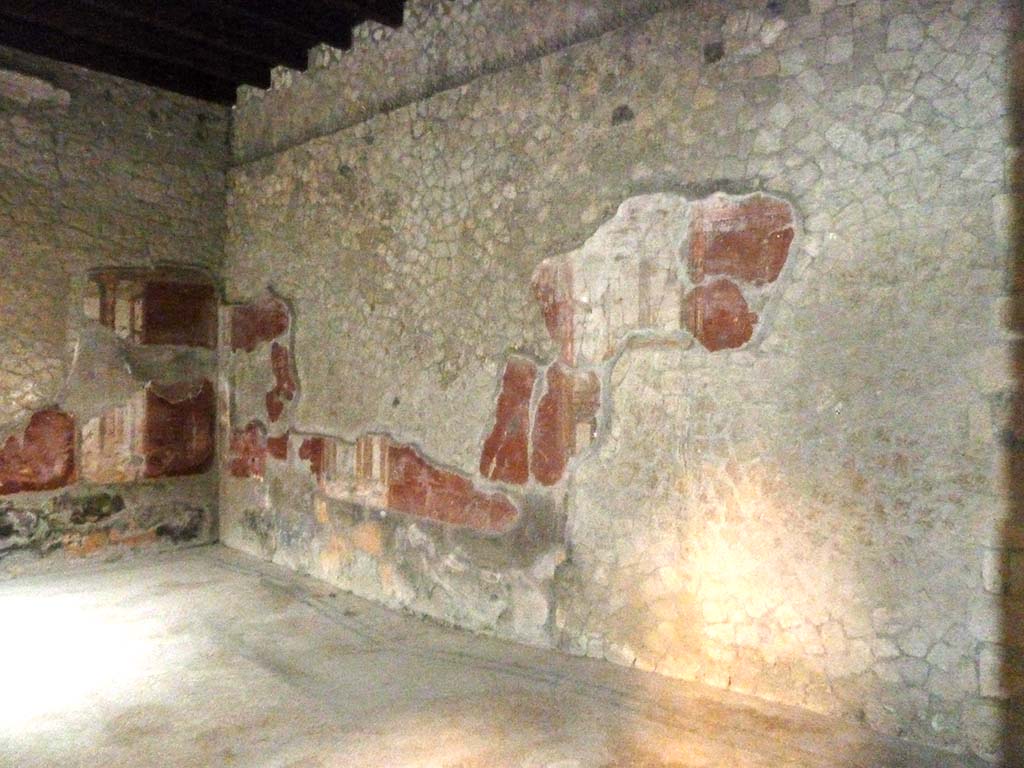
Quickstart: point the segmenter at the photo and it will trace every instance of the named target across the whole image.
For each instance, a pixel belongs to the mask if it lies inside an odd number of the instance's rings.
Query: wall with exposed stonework
[[[1014,503],[1016,432],[1012,231],[1011,3],[994,0],[846,0],[618,3],[543,3],[424,0],[408,4],[410,24],[393,34],[367,26],[350,54],[315,50],[309,73],[279,71],[269,92],[244,92],[235,113],[224,279],[229,302],[221,321],[222,538],[227,544],[309,572],[363,595],[478,630],[727,687],[865,722],[879,731],[995,759],[1016,749],[1004,717],[1021,693],[1021,522]]]
[[[86,554],[111,546],[208,541],[216,535],[215,392],[218,287],[216,277],[222,259],[228,114],[224,109],[81,69],[0,48],[0,399],[0,570],[14,572],[47,551]]]

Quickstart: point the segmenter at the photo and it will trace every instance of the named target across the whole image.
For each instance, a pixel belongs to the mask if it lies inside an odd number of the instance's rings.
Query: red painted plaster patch
[[[208,274],[198,269],[165,267],[154,269],[126,268],[117,267],[94,270],[84,295],[84,313],[115,332],[117,336],[135,343],[193,346],[212,348],[216,345],[218,304],[216,291]]]
[[[67,485],[75,478],[75,424],[72,416],[57,409],[47,409],[36,412],[32,415],[21,437],[11,435],[0,449],[0,494],[56,489]]]
[[[252,352],[259,343],[271,341],[286,332],[289,326],[289,311],[284,302],[274,296],[264,296],[256,301],[232,307],[231,314],[231,347],[233,351],[242,350]]]
[[[497,402],[494,426],[484,444],[480,462],[480,473],[489,479],[518,484],[526,483],[529,475],[528,450],[530,426],[530,402],[537,375],[537,367],[530,359],[514,355],[507,361]]]
[[[535,271],[531,283],[534,294],[541,306],[541,310],[549,335],[558,345],[560,352],[560,359],[570,365],[574,363],[573,286],[573,276],[571,264],[559,259],[543,261]]]
[[[217,303],[215,290],[212,285],[163,281],[147,281],[144,285],[142,299],[142,343],[182,345],[212,348],[216,345],[217,329]]]
[[[389,473],[386,505],[391,509],[448,524],[464,526],[487,532],[503,532],[513,526],[519,511],[505,495],[498,493],[486,493],[476,489],[469,479],[457,473],[435,467],[410,446],[394,444],[388,448]]]
[[[309,462],[311,473],[317,478],[318,482],[323,478],[325,462],[324,463],[325,451],[325,438],[317,436],[305,438],[301,444],[299,450],[299,458]]]
[[[692,290],[686,297],[684,322],[689,330],[705,348],[712,352],[724,349],[737,348],[749,341],[758,319],[757,313],[750,312],[744,296],[736,285],[727,279],[720,279]]]
[[[266,442],[267,452],[270,457],[283,461],[287,460],[288,456],[289,433],[287,432],[282,435],[271,437],[267,437]]]
[[[254,419],[243,430],[233,430],[230,440],[230,454],[229,471],[232,476],[238,478],[260,478],[264,477],[267,448],[267,441],[265,429],[261,423]]]
[[[600,382],[592,372],[577,372],[562,363],[554,363],[548,369],[546,376],[547,387],[538,405],[532,436],[531,469],[535,478],[544,485],[552,485],[561,479],[570,458],[582,448],[584,439],[588,442],[593,433],[600,400]]]
[[[756,284],[763,284],[775,281],[785,263],[794,234],[792,213],[788,204],[781,200],[758,194],[737,202],[719,195],[694,203],[690,237],[689,268],[694,283],[702,282],[706,277],[721,275]]]
[[[269,420],[274,423],[279,419],[284,410],[284,400],[291,401],[296,391],[296,385],[291,372],[290,359],[288,348],[274,341],[271,348],[271,364],[276,385],[266,394],[266,406]]]
[[[212,463],[214,444],[215,401],[213,385],[205,378],[197,387],[191,381],[164,387],[151,384],[146,389],[145,420],[143,439],[143,450],[145,457],[144,476],[148,478],[181,476],[203,473]]]

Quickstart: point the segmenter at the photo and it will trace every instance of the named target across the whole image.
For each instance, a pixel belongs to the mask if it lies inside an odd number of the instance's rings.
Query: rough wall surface
[[[223,430],[239,463],[222,481],[223,539],[234,545],[324,576],[348,588],[471,627],[712,683],[864,721],[878,730],[985,756],[1012,755],[1002,718],[1019,695],[1019,532],[1006,423],[1014,411],[1013,327],[1006,259],[1013,213],[1008,82],[1011,5],[994,0],[814,2],[699,2],[668,10],[384,113],[260,160],[238,165],[230,174],[225,279],[229,298],[255,302],[269,285],[289,302],[292,324],[222,365]],[[280,82],[278,91],[239,107],[234,146],[279,146],[264,130],[294,139],[323,132],[324,115],[305,84]],[[510,527],[439,513],[430,492],[403,508],[392,498],[392,443],[409,447],[439,474],[419,473],[420,487],[445,490],[447,510],[465,510],[470,492],[504,495],[518,512]],[[296,389],[272,428],[268,392],[280,389],[271,348],[286,345]],[[457,26],[476,4],[413,3]]]
[[[321,45],[311,50],[306,72],[279,67],[272,71],[271,88],[264,90],[241,86],[232,136],[232,152],[237,160],[251,160],[352,125],[371,115],[418,100],[443,89],[463,84],[484,73],[504,69],[514,62],[532,59],[633,20],[649,17],[658,10],[682,4],[685,0],[536,0],[527,4],[518,0],[416,0],[406,3],[404,21],[399,31],[374,22],[364,22],[353,31],[353,46],[347,52]]]
[[[0,48],[0,253],[4,265],[0,288],[0,555],[6,569],[20,558],[56,549],[87,554],[103,545],[208,540],[215,535],[216,482],[213,476],[217,298],[212,273],[219,269],[223,245],[227,115],[224,109],[85,70]]]

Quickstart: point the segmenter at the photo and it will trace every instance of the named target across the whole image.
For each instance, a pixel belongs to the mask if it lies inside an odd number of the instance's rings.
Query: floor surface
[[[843,768],[948,768],[965,765],[952,757],[878,738],[851,725],[702,686],[682,683],[602,663],[473,636],[385,610],[316,582],[216,546],[172,554],[63,568],[0,583],[0,766],[15,768],[245,766],[293,768],[378,767],[697,768]]]

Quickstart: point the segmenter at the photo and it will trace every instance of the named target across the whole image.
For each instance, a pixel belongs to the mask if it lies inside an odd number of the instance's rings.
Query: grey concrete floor
[[[730,693],[551,652],[477,637],[386,610],[311,580],[217,546],[183,552],[61,568],[0,582],[0,763],[12,767],[270,766],[294,768],[380,766],[580,768],[584,766],[665,768],[770,766],[774,768],[866,766],[939,768],[966,765],[949,756],[882,739],[851,725]]]

